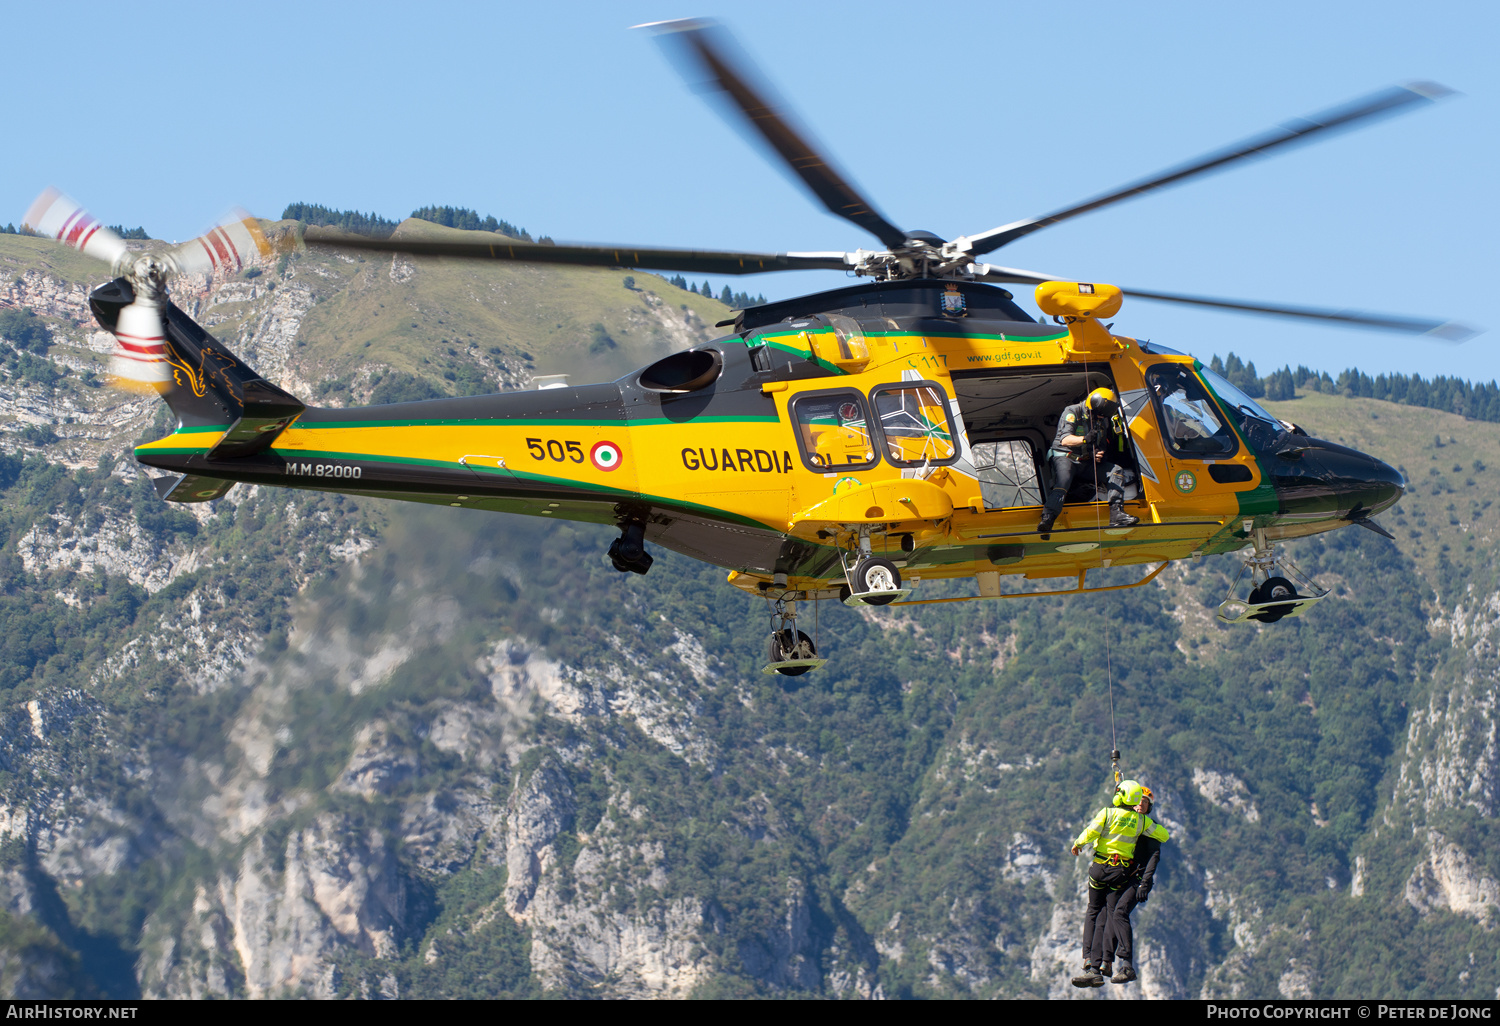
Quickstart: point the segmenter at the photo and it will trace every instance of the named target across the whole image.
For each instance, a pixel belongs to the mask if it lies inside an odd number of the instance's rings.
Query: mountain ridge
[[[40,240],[2,236],[0,284],[52,308],[54,382],[6,377],[0,387],[1,768],[0,939],[17,996],[96,992],[158,996],[619,996],[1490,997],[1500,992],[1493,941],[1500,863],[1490,832],[1500,783],[1494,711],[1496,596],[1487,468],[1500,465],[1500,426],[1393,403],[1314,393],[1267,406],[1283,417],[1401,465],[1413,485],[1389,521],[1398,543],[1353,528],[1290,544],[1290,555],[1335,592],[1298,621],[1229,629],[1210,616],[1238,568],[1231,556],[1178,563],[1149,586],[1100,598],[1027,600],[886,611],[820,610],[820,646],[834,661],[789,691],[759,672],[766,614],[712,568],[665,552],[648,578],[617,574],[604,563],[609,530],[244,486],[188,512],[161,505],[125,447],[152,429],[155,407],[88,384],[109,346],[74,312],[98,268],[75,266]],[[393,373],[446,393],[514,385],[552,368],[627,367],[705,334],[723,307],[646,275],[599,271],[514,273],[301,255],[261,275],[184,282],[177,300],[273,380],[330,403],[365,401]],[[1126,769],[1149,780],[1173,835],[1152,901],[1138,915],[1143,984],[1089,995],[1071,988],[1084,876],[1065,844],[1107,791],[1110,667]],[[616,344],[590,356],[597,323]]]

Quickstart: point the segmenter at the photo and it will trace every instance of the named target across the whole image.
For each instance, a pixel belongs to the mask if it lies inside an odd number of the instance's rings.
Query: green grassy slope
[[[1455,414],[1373,400],[1305,392],[1292,401],[1265,404],[1275,415],[1303,426],[1308,432],[1370,453],[1403,471],[1410,487],[1397,506],[1379,519],[1397,537],[1400,547],[1422,570],[1425,578],[1435,586],[1442,584],[1442,564],[1458,564],[1472,571],[1491,566],[1494,543],[1500,528],[1500,511],[1490,508],[1500,491],[1495,478],[1500,469],[1500,432],[1496,425],[1468,420]]]
[[[31,269],[42,270],[69,282],[101,282],[107,279],[107,267],[100,263],[54,241],[37,237],[0,234],[0,273],[9,278]]]
[[[309,252],[300,262],[337,277],[338,293],[312,310],[305,324],[302,337],[318,346],[313,361],[323,373],[346,374],[368,360],[384,363],[401,372],[420,373],[447,350],[487,352],[496,346],[507,356],[530,354],[536,374],[569,373],[574,381],[607,380],[647,362],[686,339],[686,334],[732,315],[723,304],[674,287],[656,275],[638,271],[533,267],[448,260],[427,260],[339,258]],[[398,236],[420,238],[493,236],[488,233],[462,232],[410,218],[399,227]],[[635,291],[622,287],[626,276],[635,279]]]

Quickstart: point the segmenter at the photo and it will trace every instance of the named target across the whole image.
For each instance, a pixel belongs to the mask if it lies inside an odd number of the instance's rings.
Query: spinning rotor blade
[[[828,210],[876,236],[886,247],[901,247],[907,234],[884,218],[826,158],[804,130],[797,128],[785,102],[778,102],[745,54],[738,54],[738,65],[730,55],[736,48],[726,30],[710,20],[686,19],[635,26],[652,29],[674,60],[690,83],[724,93],[747,121]]]
[[[231,214],[202,236],[179,245],[170,252],[170,257],[180,273],[212,273],[221,269],[231,272],[238,272],[248,263],[253,263],[271,256],[272,248],[255,219],[246,211],[236,208]]]
[[[158,300],[146,290],[138,289],[135,301],[121,309],[115,330],[116,344],[110,358],[110,375],[114,383],[133,391],[149,391],[169,380],[170,370],[166,360],[164,329]],[[35,200],[22,222],[39,235],[54,238],[109,265],[112,273],[128,273],[128,246],[115,233],[103,227],[76,202],[50,186]]]
[[[1423,82],[1388,88],[1347,104],[1291,121],[1277,128],[1079,204],[1036,218],[1015,222],[969,238],[971,253],[978,255],[990,252],[1044,227],[1159,189],[1181,183],[1191,178],[1223,169],[1237,161],[1268,154],[1281,148],[1310,140],[1322,133],[1328,133],[1443,98],[1453,92],[1439,84]]]
[[[112,231],[104,227],[76,202],[55,188],[49,187],[32,204],[23,219],[23,225],[41,236],[54,238],[73,248],[113,266],[128,250],[124,241]]]
[[[1352,327],[1428,336],[1447,342],[1460,343],[1479,334],[1478,330],[1456,322],[1345,310],[1246,302],[1235,300],[1124,288],[1124,295],[1136,298],[1208,307],[1239,312],[1303,320],[1330,322]],[[1069,277],[1056,277],[1023,270],[985,264],[976,266],[976,279],[991,282],[1035,285],[1047,281],[1077,281]]]
[[[154,297],[138,294],[135,301],[121,308],[114,332],[117,344],[111,354],[109,371],[112,384],[130,391],[148,392],[166,384],[171,377],[166,348],[165,330],[160,306]]]
[[[703,250],[686,250],[590,245],[558,245],[463,239],[429,240],[376,239],[310,227],[305,234],[307,244],[338,249],[396,253],[426,257],[452,257],[506,261],[734,275],[789,270],[829,269],[844,270],[851,266],[842,252],[766,254]]]

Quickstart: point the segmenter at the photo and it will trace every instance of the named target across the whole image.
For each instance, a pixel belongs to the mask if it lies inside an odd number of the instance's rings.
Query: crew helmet
[[[1106,387],[1100,387],[1089,393],[1086,400],[1087,407],[1093,414],[1112,415],[1118,411],[1119,407],[1118,397],[1114,391]]]
[[[1115,806],[1135,807],[1145,800],[1152,800],[1154,796],[1150,789],[1137,781],[1133,780],[1124,780],[1117,785],[1113,800]]]

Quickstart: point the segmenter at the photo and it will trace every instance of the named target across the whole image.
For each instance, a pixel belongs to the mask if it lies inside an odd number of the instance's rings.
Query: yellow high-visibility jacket
[[[1150,817],[1122,807],[1107,807],[1099,812],[1073,843],[1076,848],[1095,842],[1097,856],[1119,855],[1123,859],[1133,859],[1136,844],[1141,836],[1149,836],[1163,842],[1169,840],[1169,833],[1166,828],[1152,821]]]

